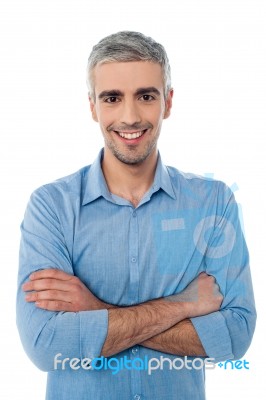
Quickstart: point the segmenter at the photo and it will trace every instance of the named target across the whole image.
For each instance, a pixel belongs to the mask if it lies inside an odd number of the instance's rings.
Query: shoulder
[[[184,172],[177,169],[171,166],[167,166],[167,168],[175,193],[178,198],[183,198],[187,202],[200,203],[207,204],[211,202],[220,203],[226,203],[233,198],[233,194],[230,188],[222,181],[211,178],[207,176],[203,176],[188,172]]]
[[[90,169],[91,165],[88,165],[69,175],[60,178],[52,182],[43,185],[33,191],[31,198],[35,198],[44,199],[48,202],[52,201],[54,203],[59,206],[66,202],[74,201],[81,198],[84,192],[86,184],[88,177],[88,173]]]

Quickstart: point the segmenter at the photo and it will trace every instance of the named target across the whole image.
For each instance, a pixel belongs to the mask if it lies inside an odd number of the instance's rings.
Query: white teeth
[[[118,136],[131,140],[129,139],[134,139],[138,138],[143,135],[144,131],[140,131],[138,132],[130,133],[120,132],[116,132],[120,135]]]

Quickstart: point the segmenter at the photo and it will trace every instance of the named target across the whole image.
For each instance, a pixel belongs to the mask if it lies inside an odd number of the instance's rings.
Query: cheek
[[[157,126],[161,126],[163,118],[164,118],[164,110],[162,110],[161,108],[157,110],[153,110],[153,112],[149,114],[148,120],[152,123],[154,127]]]
[[[109,110],[99,110],[98,116],[99,118],[99,122],[102,127],[106,129],[109,126],[113,124],[116,120],[116,114],[114,111],[107,109]]]

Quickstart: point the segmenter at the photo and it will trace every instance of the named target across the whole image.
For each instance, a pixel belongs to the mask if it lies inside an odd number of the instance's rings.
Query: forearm
[[[163,299],[159,299],[135,306],[131,307],[110,309],[109,312],[108,331],[106,339],[102,349],[102,354],[106,357],[110,356],[128,348],[138,343],[141,343],[167,330],[187,317],[187,313],[186,304],[181,302],[170,302]]]
[[[165,331],[150,338],[141,343],[142,346],[166,353],[182,356],[207,356],[201,342],[193,325],[189,319],[184,319]]]
[[[25,323],[25,309],[28,313],[35,304],[39,308],[52,311],[65,311],[62,317],[58,316],[54,319],[60,319],[60,325],[56,324],[57,330],[52,329],[52,338],[57,333],[62,329],[63,335],[65,328],[66,310],[75,317],[78,311],[85,313],[77,315],[81,318],[87,315],[87,322],[88,326],[84,333],[91,340],[90,347],[86,346],[90,351],[91,356],[99,352],[106,357],[118,353],[136,344],[141,343],[168,330],[184,319],[198,315],[207,314],[220,307],[221,299],[214,291],[215,285],[213,278],[201,273],[182,293],[151,301],[134,306],[124,307],[123,308],[108,304],[99,299],[76,277],[57,269],[45,269],[31,274],[29,280],[23,286],[23,290],[28,293],[25,301],[20,301],[19,304],[25,306],[24,317]],[[96,340],[94,344],[94,334],[87,335],[89,326],[93,327],[92,319],[94,311],[97,323],[99,311],[105,312],[97,330]],[[38,338],[44,336],[46,331],[51,333],[51,329],[42,323],[42,331]],[[187,331],[185,336],[193,339],[191,343],[196,346],[195,332],[189,335]],[[172,339],[172,331],[170,331],[167,341],[170,345]],[[35,317],[39,315],[42,321],[46,315],[38,312]],[[176,352],[177,341],[172,351]],[[82,338],[82,332],[78,332],[78,337]],[[48,314],[48,326],[51,321]],[[158,347],[158,337],[155,343]],[[79,326],[79,321],[74,317]],[[108,311],[108,322],[107,319],[107,309]],[[188,343],[188,348],[192,347]]]

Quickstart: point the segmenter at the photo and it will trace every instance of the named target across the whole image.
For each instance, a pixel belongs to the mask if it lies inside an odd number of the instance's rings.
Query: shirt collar
[[[85,184],[84,196],[83,197],[82,206],[93,201],[102,196],[107,200],[113,202],[112,197],[108,189],[102,170],[101,165],[104,149],[101,149],[94,163],[90,166]],[[151,194],[161,189],[165,191],[172,198],[177,199],[172,185],[170,176],[167,168],[162,162],[160,154],[158,154],[158,158],[154,180],[151,190]]]
[[[165,166],[162,162],[161,157],[159,151],[158,153],[158,158],[155,175],[154,180],[152,187],[152,192],[151,194],[161,189],[171,197],[176,200],[176,196],[174,191],[173,188],[170,175],[167,166]]]

